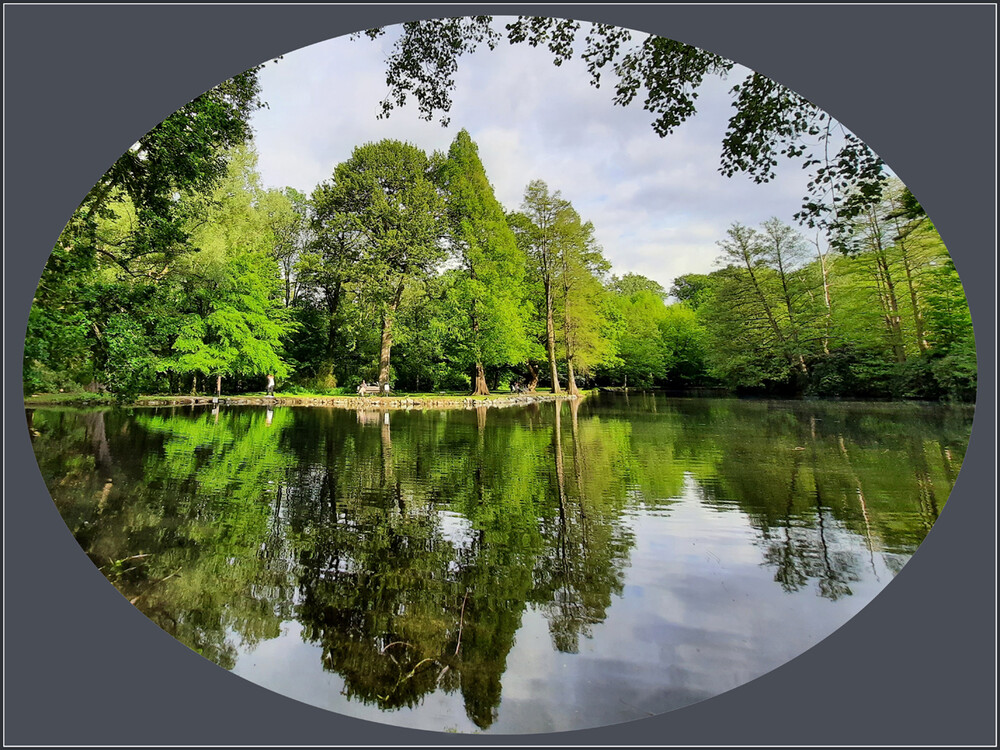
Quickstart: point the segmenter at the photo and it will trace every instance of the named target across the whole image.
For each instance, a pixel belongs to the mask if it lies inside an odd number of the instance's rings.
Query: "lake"
[[[647,393],[593,395],[580,401],[447,411],[364,411],[299,407],[175,407],[90,410],[28,408],[26,414],[42,476],[75,539],[120,592],[160,628],[216,664],[278,693],[349,716],[437,731],[516,733],[555,731],[605,725],[654,715],[717,695],[778,667],[835,631],[876,596],[911,557],[943,509],[963,461],[974,409],[930,404],[797,402],[670,398]]]

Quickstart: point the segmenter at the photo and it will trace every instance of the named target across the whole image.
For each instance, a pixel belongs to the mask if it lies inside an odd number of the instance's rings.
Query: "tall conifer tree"
[[[503,210],[496,198],[478,154],[478,149],[464,128],[452,143],[447,160],[442,167],[442,182],[447,191],[449,239],[464,275],[456,287],[460,303],[467,312],[467,329],[462,335],[464,354],[473,376],[473,395],[489,394],[484,367],[521,363],[527,355],[528,344],[524,321],[522,285],[525,272],[525,257],[518,247]]]

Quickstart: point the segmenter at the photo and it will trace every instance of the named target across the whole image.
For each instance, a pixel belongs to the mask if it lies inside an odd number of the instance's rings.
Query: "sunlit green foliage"
[[[458,366],[474,370],[475,382],[473,393],[479,395],[489,393],[484,366],[514,366],[526,358],[528,347],[525,320],[530,314],[530,307],[525,304],[522,285],[526,269],[526,257],[517,245],[502,208],[496,199],[478,155],[478,150],[467,131],[462,130],[456,137],[441,169],[440,180],[448,196],[447,207],[449,241],[462,272],[451,291],[457,303],[466,313],[456,331],[455,361]]]

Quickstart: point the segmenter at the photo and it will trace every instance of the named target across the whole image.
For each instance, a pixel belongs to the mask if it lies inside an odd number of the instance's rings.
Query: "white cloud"
[[[760,186],[741,175],[726,179],[718,171],[721,141],[731,109],[726,91],[747,72],[739,67],[725,80],[707,80],[698,99],[698,114],[665,139],[656,135],[639,96],[629,107],[615,107],[609,81],[599,89],[592,88],[586,68],[578,59],[557,68],[546,50],[502,44],[493,52],[481,52],[460,59],[448,128],[420,119],[415,105],[394,111],[387,120],[375,119],[386,91],[384,62],[393,37],[376,40],[339,38],[290,53],[279,63],[266,66],[261,75],[263,96],[270,106],[255,116],[260,169],[266,186],[290,185],[307,192],[330,176],[335,165],[348,158],[355,146],[387,137],[409,141],[429,151],[446,149],[460,128],[468,129],[478,149],[499,201],[508,209],[519,208],[526,184],[540,178],[569,199],[585,219],[592,221],[615,273],[640,272],[668,286],[678,274],[710,272],[717,249],[715,243],[733,222],[756,225],[774,214],[790,223],[805,191],[805,173],[793,163],[781,164],[776,182]]]

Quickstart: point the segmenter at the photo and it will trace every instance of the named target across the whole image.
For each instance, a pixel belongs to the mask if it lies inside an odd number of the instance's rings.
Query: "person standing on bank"
[[[275,379],[273,374],[268,374],[267,379],[267,395],[273,398],[274,394],[275,383]]]

